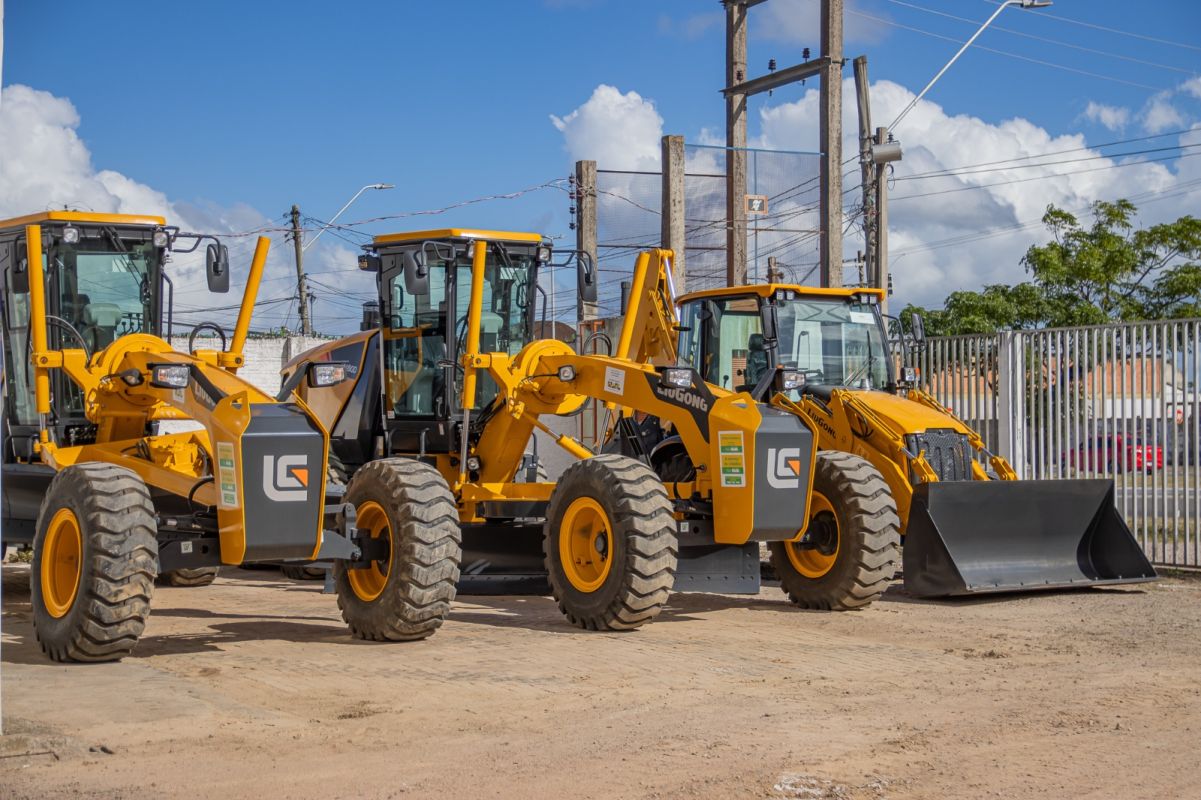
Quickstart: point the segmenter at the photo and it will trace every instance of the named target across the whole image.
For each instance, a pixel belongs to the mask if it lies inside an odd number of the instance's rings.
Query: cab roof
[[[149,215],[115,214],[75,211],[45,211],[29,215],[0,220],[0,229],[6,229],[55,222],[70,222],[115,225],[130,225],[162,227],[166,225],[166,219],[160,216]]]
[[[533,233],[459,228],[440,229],[387,234],[374,237],[373,245],[382,245],[425,240],[448,239],[480,239],[488,241],[513,242],[541,244],[545,238],[540,234]]]
[[[779,291],[792,291],[801,296],[828,297],[849,297],[865,294],[875,296],[879,301],[884,299],[884,291],[878,288],[856,287],[821,287],[773,283],[720,287],[687,293],[677,299],[677,304],[696,299],[718,297],[743,296],[752,295],[762,297],[767,297]]]

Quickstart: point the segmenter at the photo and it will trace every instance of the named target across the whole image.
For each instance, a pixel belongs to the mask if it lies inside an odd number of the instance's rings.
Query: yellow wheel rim
[[[71,608],[77,594],[82,571],[82,536],[78,519],[70,508],[61,508],[53,516],[48,527],[41,555],[40,579],[43,602],[49,614],[55,618],[62,618]]]
[[[612,559],[612,530],[605,511],[595,499],[588,497],[579,497],[571,503],[564,514],[559,533],[559,548],[560,562],[567,578],[573,587],[581,592],[590,593],[601,587],[611,571]]]
[[[378,561],[374,562],[368,568],[347,570],[347,576],[352,590],[359,599],[365,602],[374,601],[383,591],[388,581],[392,564],[391,551],[389,547],[389,556],[382,570]],[[371,538],[385,536],[391,545],[391,533],[389,520],[385,509],[374,501],[367,501],[357,508],[357,526],[360,531],[368,531]]]
[[[810,519],[808,532],[816,540],[817,546],[802,547],[796,542],[785,542],[785,549],[790,563],[802,576],[812,579],[821,578],[829,572],[837,561],[840,548],[840,534],[837,515],[832,505],[824,495],[813,492],[810,503]]]

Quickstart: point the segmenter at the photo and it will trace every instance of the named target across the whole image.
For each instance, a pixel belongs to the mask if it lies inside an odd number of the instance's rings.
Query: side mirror
[[[926,338],[924,328],[924,320],[919,312],[913,311],[910,315],[910,330],[916,344],[923,344]]]
[[[593,303],[598,302],[598,291],[595,266],[592,261],[590,254],[580,252],[577,257],[577,287],[580,299],[584,302]]]
[[[404,273],[405,289],[407,293],[414,295],[429,295],[428,267],[425,263],[424,255],[416,251],[404,251],[401,255]]]
[[[209,244],[206,249],[206,272],[209,291],[216,293],[225,293],[229,291],[229,260],[227,247],[222,244]]]

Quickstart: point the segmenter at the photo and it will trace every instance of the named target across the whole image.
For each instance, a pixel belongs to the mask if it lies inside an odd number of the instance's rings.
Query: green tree
[[[991,285],[978,292],[962,291],[949,294],[942,309],[928,310],[909,305],[901,314],[907,325],[910,311],[920,311],[925,318],[928,335],[986,333],[1005,328],[1052,327],[1201,316],[1201,220],[1187,215],[1173,222],[1138,228],[1135,224],[1136,207],[1127,200],[1097,202],[1092,206],[1093,223],[1087,228],[1071,213],[1050,205],[1042,218],[1054,240],[1029,248],[1021,262],[1033,280],[1015,285]]]

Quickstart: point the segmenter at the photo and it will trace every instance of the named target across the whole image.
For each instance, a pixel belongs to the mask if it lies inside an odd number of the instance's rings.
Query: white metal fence
[[[1151,559],[1161,565],[1201,567],[1201,320],[1180,320],[930,338],[922,348],[905,348],[904,361],[920,369],[922,386],[982,434],[989,449],[1009,459],[1022,479],[1101,477],[1115,480],[1115,502]]]

